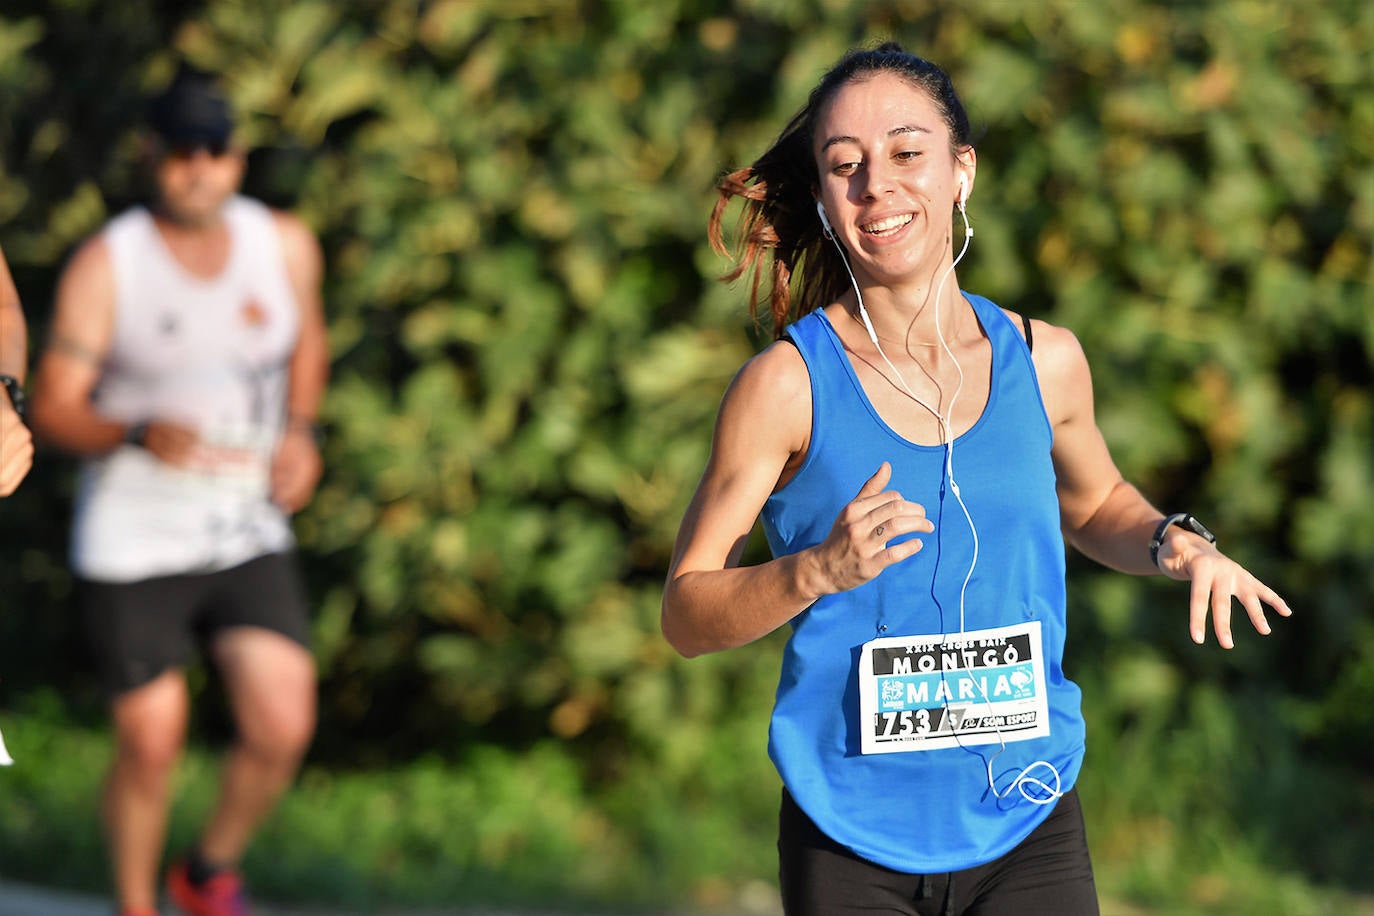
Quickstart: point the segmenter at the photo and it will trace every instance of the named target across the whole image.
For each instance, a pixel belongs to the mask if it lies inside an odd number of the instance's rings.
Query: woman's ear
[[[958,188],[955,204],[961,208],[966,205],[970,196],[976,172],[976,155],[971,145],[956,155],[956,169],[958,173],[956,180]]]

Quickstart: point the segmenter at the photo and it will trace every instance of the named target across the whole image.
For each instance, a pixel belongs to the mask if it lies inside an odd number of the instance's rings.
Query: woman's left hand
[[[1159,551],[1159,566],[1166,576],[1191,583],[1189,624],[1191,637],[1195,643],[1202,644],[1205,639],[1207,613],[1210,608],[1218,643],[1228,650],[1234,645],[1231,629],[1232,599],[1237,600],[1245,609],[1254,628],[1266,636],[1272,631],[1263,608],[1266,603],[1281,616],[1290,616],[1292,611],[1283,598],[1240,565],[1200,538],[1188,536],[1185,543],[1172,539]]]

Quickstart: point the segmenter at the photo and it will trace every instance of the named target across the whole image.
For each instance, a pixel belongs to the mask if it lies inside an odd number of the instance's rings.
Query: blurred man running
[[[300,220],[238,195],[246,154],[234,144],[230,105],[209,77],[185,70],[150,107],[156,201],[122,213],[76,251],[59,282],[52,337],[38,369],[32,419],[41,437],[84,458],[72,532],[72,564],[82,583],[82,615],[112,703],[116,747],[103,804],[115,888],[122,916],[156,914],[157,876],[165,838],[173,769],[183,747],[190,706],[184,668],[202,647],[222,679],[238,736],[225,761],[220,796],[196,844],[167,874],[167,891],[190,916],[243,916],[249,912],[237,867],[254,831],[294,777],[315,728],[315,677],[304,592],[294,558],[289,515],[308,503],[322,470],[314,423],[327,376],[327,353],[320,297],[322,258],[316,239]]]

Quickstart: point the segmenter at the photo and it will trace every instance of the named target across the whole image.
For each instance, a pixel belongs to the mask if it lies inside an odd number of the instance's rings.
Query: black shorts
[[[891,870],[863,859],[827,837],[799,807],[784,788],[779,831],[780,881],[784,911],[789,916],[838,916],[849,913],[972,916],[1095,916],[1099,909],[1081,809],[1075,789],[1060,798],[1048,818],[1007,855],[983,865],[947,874],[913,875]]]
[[[217,572],[165,576],[124,583],[81,581],[79,595],[84,628],[102,684],[112,697],[143,685],[170,669],[186,667],[194,657],[198,646],[223,629],[252,625],[277,632],[309,648],[309,616],[304,587],[294,554],[275,553]]]

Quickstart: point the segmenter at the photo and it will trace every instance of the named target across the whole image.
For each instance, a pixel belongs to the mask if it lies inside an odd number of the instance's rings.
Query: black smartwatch
[[[1216,544],[1216,536],[1191,513],[1175,513],[1166,517],[1159,525],[1150,541],[1149,547],[1152,564],[1158,569],[1158,553],[1168,529],[1175,525],[1192,532],[1200,536],[1210,543]]]
[[[26,402],[23,387],[19,380],[13,376],[0,374],[0,385],[4,388],[15,411],[22,420],[25,416]]]

